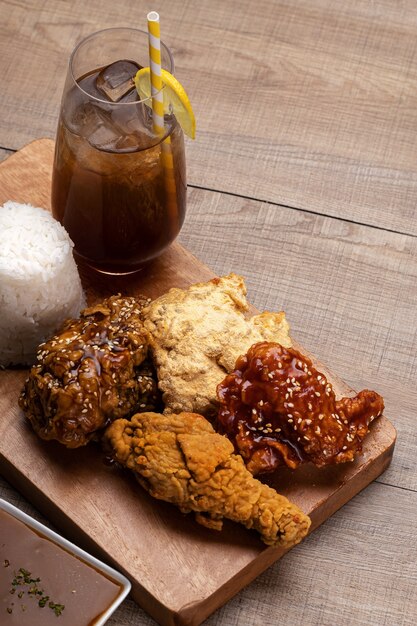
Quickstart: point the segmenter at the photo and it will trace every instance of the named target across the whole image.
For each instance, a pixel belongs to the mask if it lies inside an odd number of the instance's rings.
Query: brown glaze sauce
[[[234,372],[227,376],[217,389],[220,406],[218,417],[218,430],[230,437],[254,474],[271,471],[283,463],[293,469],[303,462],[311,461],[318,466],[354,460],[354,454],[361,449],[361,443],[368,430],[369,423],[381,414],[384,406],[381,396],[372,391],[363,390],[354,398],[336,399],[332,386],[324,375],[315,369],[310,359],[295,350],[274,343],[262,342],[251,347],[247,354],[237,360]]]
[[[112,296],[103,302],[82,311],[80,319],[68,319],[55,335],[39,346],[37,357],[38,364],[32,368],[18,402],[40,438],[57,440],[70,448],[74,448],[85,444],[114,419],[133,413],[147,406],[153,399],[157,402],[156,380],[149,362],[145,363],[148,347],[148,337],[140,317],[144,305],[149,302],[146,298]]]
[[[49,539],[6,512],[0,509],[0,625],[5,626],[93,626],[122,591],[121,585]],[[23,582],[22,570],[31,576],[26,576],[26,580],[32,579],[39,582]],[[49,605],[49,601],[58,606],[57,613]],[[43,607],[39,606],[39,601],[48,596]]]

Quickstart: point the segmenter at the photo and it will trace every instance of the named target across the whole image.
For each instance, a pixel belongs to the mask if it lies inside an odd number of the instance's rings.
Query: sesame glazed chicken
[[[130,420],[120,419],[115,421],[105,430],[104,439],[116,461],[131,470],[140,484],[154,497],[177,505],[183,513],[194,512],[198,523],[215,530],[221,530],[224,517],[259,532],[262,540],[269,545],[289,547],[299,542],[307,534],[311,520],[297,506],[268,486],[255,479],[246,468],[240,455],[234,454],[233,445],[227,438],[215,432],[210,422],[201,415],[183,412],[179,414],[164,415],[153,413],[142,413],[134,415]]]
[[[252,346],[246,354],[237,360],[235,370],[218,385],[217,390],[220,406],[217,425],[219,431],[229,436],[244,459],[248,469],[254,474],[269,472],[284,464],[293,469],[302,463],[312,461],[317,467],[354,460],[355,454],[360,451],[370,423],[382,414],[384,406],[382,397],[373,391],[363,390],[354,397],[336,400],[332,386],[323,374],[315,369],[310,359],[292,348],[286,348],[277,343],[261,342]]]
[[[39,347],[37,358],[39,363],[32,368],[19,400],[20,405],[37,434],[44,439],[56,439],[69,448],[74,448],[84,445],[114,419],[131,415],[137,411],[154,410],[158,408],[158,397],[157,385],[152,366],[146,359],[148,348],[148,335],[141,321],[141,310],[150,302],[146,299],[114,296],[101,303],[82,311],[80,318],[67,320],[57,334]]]

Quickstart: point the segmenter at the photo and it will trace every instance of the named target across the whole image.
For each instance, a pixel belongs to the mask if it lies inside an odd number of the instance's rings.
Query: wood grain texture
[[[8,150],[1,148],[0,149],[0,162],[4,160],[10,156],[14,153],[12,150]]]
[[[134,596],[161,624],[195,625],[282,555],[282,551],[264,547],[254,536],[243,529],[227,524],[224,532],[213,537],[167,504],[155,501],[137,487],[132,478],[105,466],[98,451],[94,448],[69,451],[56,444],[44,442],[38,439],[25,423],[17,406],[17,395],[25,376],[25,372],[7,371],[0,374],[1,390],[0,452],[2,471],[14,485],[71,536],[75,536],[82,545],[105,557],[133,578]],[[321,471],[306,466],[292,475],[284,469],[269,480],[311,515],[314,528],[318,525],[384,470],[389,463],[394,442],[394,430],[385,418],[380,418],[373,426],[364,446],[364,453],[355,463]],[[13,195],[13,187],[22,191],[32,203],[49,207],[49,191],[53,143],[46,140],[33,143],[2,165],[0,173],[0,201]],[[210,271],[189,255],[185,255],[178,243],[161,259],[159,274],[153,285],[151,273],[140,275],[136,283],[131,285],[129,292],[143,291],[152,295],[165,291],[168,287],[211,275]],[[346,393],[346,386],[333,376],[336,393]],[[160,545],[164,558],[156,559],[155,548]]]
[[[416,575],[415,512],[417,505],[417,494],[374,483],[348,503],[302,543],[272,566],[204,622],[204,626],[293,626],[298,623],[309,626],[414,626],[416,607],[415,595]],[[156,622],[128,598],[108,622],[109,626],[156,626]],[[40,521],[53,528],[50,522],[10,487],[4,484],[2,492],[3,497]]]
[[[259,577],[245,590],[216,613],[204,626],[250,626],[292,626],[299,624],[311,626],[412,626],[415,622],[416,610],[415,589],[417,578],[415,565],[417,553],[414,543],[415,523],[411,512],[417,508],[417,493],[404,494],[399,490],[374,483],[327,521],[321,529]]]
[[[414,136],[417,125],[417,18],[414,1],[354,0],[348,3],[325,0],[260,0],[211,0],[207,3],[194,0],[155,0],[152,6],[161,13],[164,37],[174,51],[179,79],[186,85],[199,122],[197,140],[188,144],[189,182],[202,187],[227,191],[416,235],[417,167]],[[144,1],[118,0],[63,1],[51,0],[0,0],[1,16],[0,69],[3,79],[1,99],[0,145],[16,149],[34,137],[54,135],[68,56],[75,43],[95,29],[119,25],[144,27],[148,3]]]
[[[198,140],[187,145],[189,180],[194,184],[252,196],[381,227],[416,234],[416,172],[414,138],[416,123],[416,17],[414,0],[354,0],[350,2],[315,0],[221,1],[155,0],[151,6],[162,13],[164,35],[175,54],[178,76],[187,88],[197,114]],[[396,487],[375,483],[346,505],[303,543],[273,566],[208,619],[207,626],[295,626],[406,626],[414,624],[416,614],[415,491],[417,483],[415,463],[416,351],[416,249],[412,239],[284,208],[196,190],[190,192],[188,217],[180,240],[219,274],[235,268],[247,277],[251,298],[259,308],[285,308],[295,335],[355,388],[370,386],[382,393],[399,434],[393,464],[380,480]],[[142,0],[131,1],[0,0],[0,62],[1,88],[0,145],[15,149],[35,137],[54,134],[66,62],[75,41],[100,27],[140,24],[150,6]],[[110,626],[155,626],[154,621],[130,599],[112,616]],[[35,509],[0,477],[0,494],[32,513]],[[9,153],[0,149],[0,159]]]
[[[204,622],[204,626],[293,626],[300,623],[311,626],[414,626],[416,607],[415,593],[416,577],[415,511],[417,506],[417,494],[374,483],[348,503],[300,545],[273,565]],[[109,626],[156,626],[156,622],[129,598],[115,613],[109,621]],[[52,529],[51,523],[10,487],[2,486],[2,496]]]
[[[417,394],[415,383],[417,366],[417,240],[413,237],[385,232],[329,218],[195,189],[189,191],[189,214],[180,237],[181,242],[198,257],[203,259],[219,275],[237,268],[246,277],[251,301],[260,309],[285,310],[293,333],[304,346],[325,362],[355,389],[374,388],[385,396],[387,415],[391,415],[399,433],[394,462],[383,480],[392,484],[417,490],[417,470],[411,451],[417,448],[416,414]]]
[[[64,532],[83,547],[109,562],[128,576],[132,583],[132,596],[163,626],[196,626],[285,553],[280,549],[265,548],[255,535],[238,526],[227,522],[222,533],[211,533],[194,522],[191,516],[184,516],[174,507],[155,500],[142,490],[130,475],[106,466],[98,449],[91,447],[74,451],[62,449],[61,445],[40,441],[26,423],[17,406],[17,397],[26,373],[1,372],[0,467],[7,479]],[[309,467],[288,477],[284,471],[281,478],[276,474],[271,484],[279,483],[280,491],[301,507],[311,516],[315,528],[380,474],[390,463],[395,432],[384,418],[379,419],[367,438],[363,453],[357,462],[321,473]]]

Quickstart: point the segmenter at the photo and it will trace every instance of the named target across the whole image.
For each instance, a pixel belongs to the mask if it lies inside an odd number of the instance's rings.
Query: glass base
[[[94,263],[78,253],[76,250],[73,250],[74,257],[77,264],[82,266],[98,274],[105,276],[113,277],[134,275],[140,273],[149,263],[149,261],[142,264],[132,269],[130,268],[114,268],[101,267],[94,264]]]
[[[89,268],[90,269],[100,274],[110,276],[124,276],[136,274],[140,273],[144,268],[145,267],[141,267],[133,270],[125,271],[114,271],[104,270],[83,262],[83,264],[88,266]]]

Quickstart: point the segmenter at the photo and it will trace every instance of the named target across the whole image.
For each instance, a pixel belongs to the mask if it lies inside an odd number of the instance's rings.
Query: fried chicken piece
[[[224,277],[193,285],[187,290],[171,289],[168,293],[153,301],[145,311],[146,318],[145,325],[151,335],[151,350],[156,364],[159,386],[163,393],[163,399],[167,412],[191,411],[215,416],[217,409],[216,387],[228,372],[232,371],[237,357],[247,351],[252,344],[263,340],[275,341],[290,347],[289,329],[284,312],[272,313],[266,312],[248,319],[245,314],[249,307],[246,298],[246,289],[243,278],[233,273]]]
[[[140,318],[143,307],[150,302],[143,297],[137,298],[113,296],[101,303],[82,311],[80,318],[67,320],[57,334],[39,347],[37,358],[40,363],[32,367],[19,401],[20,405],[34,429],[41,438],[58,440],[69,448],[75,448],[86,444],[101,429],[107,426],[113,419],[133,414],[138,411],[158,408],[157,384],[152,374],[151,365],[144,361],[148,350],[148,334]]]
[[[360,451],[370,423],[382,414],[384,403],[382,397],[374,391],[364,390],[355,397],[336,400],[332,385],[327,381],[326,376],[315,369],[310,359],[293,349],[284,347],[276,343],[261,342],[251,347],[247,354],[237,359],[235,371],[227,376],[217,389],[220,405],[217,422],[218,431],[227,434],[235,444],[236,449],[242,456],[248,468],[253,475],[272,471],[282,464],[294,469],[301,463],[312,461],[317,467],[354,460],[355,453]]]
[[[139,483],[154,497],[175,504],[185,513],[195,511],[197,522],[220,531],[224,517],[259,531],[265,544],[289,547],[297,543],[307,534],[311,521],[300,509],[270,487],[253,478],[245,467],[241,457],[233,453],[233,446],[227,438],[216,433],[210,423],[202,416],[190,413],[163,415],[152,413],[140,413],[129,419],[117,419],[105,430],[104,439],[110,447],[116,460],[134,472]]]

